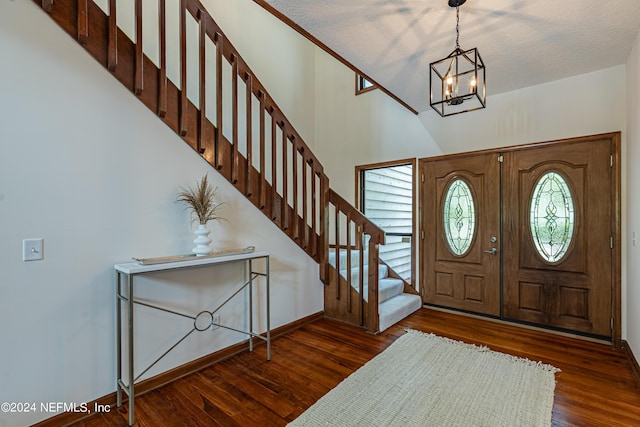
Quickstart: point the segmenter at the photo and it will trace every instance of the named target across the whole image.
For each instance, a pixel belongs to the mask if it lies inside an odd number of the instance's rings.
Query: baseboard
[[[630,363],[634,378],[635,378],[637,387],[640,391],[640,366],[631,349],[627,341],[622,339],[622,343],[621,347],[626,356]]]
[[[249,349],[249,342],[247,340],[220,350],[140,382],[135,385],[136,397],[165,385],[193,373],[232,357]],[[91,417],[96,414],[65,412],[32,425],[32,427],[66,427]],[[324,317],[324,312],[318,312],[272,330],[271,337],[275,338],[293,331],[307,324],[318,320]],[[116,393],[114,392],[87,403],[87,408],[93,408],[97,405],[114,407],[116,403]],[[254,346],[264,345],[264,341],[259,340],[254,340]],[[123,401],[127,402],[127,396],[123,393]]]

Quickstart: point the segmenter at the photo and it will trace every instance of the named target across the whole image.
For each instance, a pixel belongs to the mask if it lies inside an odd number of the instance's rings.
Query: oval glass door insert
[[[475,229],[475,207],[473,197],[469,187],[466,182],[461,179],[455,179],[450,185],[446,193],[443,214],[443,223],[446,240],[450,250],[456,255],[461,256],[465,254],[471,246],[474,237]]]
[[[573,238],[575,218],[575,212],[572,192],[563,176],[556,172],[551,171],[544,174],[539,178],[534,188],[530,206],[530,229],[537,252],[544,260],[550,263],[557,263],[565,256]]]

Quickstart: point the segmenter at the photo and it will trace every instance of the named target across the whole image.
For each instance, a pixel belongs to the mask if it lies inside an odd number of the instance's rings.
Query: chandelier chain
[[[456,49],[460,49],[459,38],[459,20],[460,22],[459,15],[459,6],[456,6],[456,17],[457,21],[456,26]]]

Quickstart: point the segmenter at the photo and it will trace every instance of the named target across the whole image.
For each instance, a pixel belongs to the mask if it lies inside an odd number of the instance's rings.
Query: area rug
[[[492,351],[485,348],[413,330],[409,330],[389,347],[352,374],[288,425],[294,427],[409,426],[484,426],[489,427],[550,426],[554,395],[556,367]]]

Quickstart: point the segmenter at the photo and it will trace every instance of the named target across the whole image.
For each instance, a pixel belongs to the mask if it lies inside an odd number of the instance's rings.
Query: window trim
[[[369,80],[361,74],[355,72],[355,95],[359,95],[379,88],[377,85]],[[371,83],[371,86],[365,87],[365,82]]]

